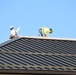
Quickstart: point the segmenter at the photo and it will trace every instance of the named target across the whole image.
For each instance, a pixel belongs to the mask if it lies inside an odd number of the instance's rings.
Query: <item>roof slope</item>
[[[76,41],[74,40],[67,40],[55,39],[49,38],[51,39],[47,38],[49,39],[45,38],[46,39],[42,38],[35,38],[31,37],[33,38],[27,37],[21,37],[19,38],[15,38],[11,40],[5,42],[1,44],[0,45],[0,72],[3,72],[3,70],[27,70],[28,72],[28,70],[32,71],[30,70],[35,71],[59,71],[66,72],[70,71],[68,72],[74,72],[75,74],[76,70]]]

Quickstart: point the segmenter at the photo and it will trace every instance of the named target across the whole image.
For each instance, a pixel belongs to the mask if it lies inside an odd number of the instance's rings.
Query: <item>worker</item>
[[[12,25],[10,28],[11,32],[9,40],[10,39],[17,37],[18,37],[17,32]]]
[[[52,33],[52,29],[50,27],[50,29],[46,27],[42,27],[39,29],[38,30],[40,34],[38,34],[39,36],[44,37],[48,37],[49,32],[51,34]]]

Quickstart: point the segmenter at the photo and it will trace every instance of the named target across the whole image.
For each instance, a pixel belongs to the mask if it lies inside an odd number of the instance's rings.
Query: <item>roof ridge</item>
[[[44,37],[32,36],[20,36],[20,38],[27,38],[40,39],[46,39],[59,40],[65,40],[72,41],[76,41],[76,39],[74,38],[61,38],[49,37]]]
[[[43,39],[48,40],[46,39],[53,40],[62,40],[67,41],[65,40],[70,41],[76,41],[76,39],[66,38],[60,38],[48,37],[49,38],[44,37],[32,36],[21,36],[14,38],[10,40],[10,39],[0,44],[0,48],[1,47],[7,44],[17,40],[23,38],[27,38],[31,39],[29,38],[34,39]]]

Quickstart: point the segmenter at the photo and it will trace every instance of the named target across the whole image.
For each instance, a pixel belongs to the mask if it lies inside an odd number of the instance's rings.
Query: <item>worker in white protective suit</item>
[[[14,26],[11,26],[10,29],[11,31],[9,40],[10,39],[14,39],[12,38],[18,37],[17,31],[18,32],[20,28],[20,27],[16,30],[15,31]]]

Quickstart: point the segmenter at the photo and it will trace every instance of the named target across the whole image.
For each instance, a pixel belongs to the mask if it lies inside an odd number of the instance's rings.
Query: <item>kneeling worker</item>
[[[18,37],[18,34],[17,34],[20,28],[20,26],[16,31],[12,25],[10,28],[11,31],[9,40],[10,39],[14,39],[12,38]]]
[[[51,28],[50,29],[45,27],[41,27],[39,30],[38,28],[39,34],[40,32],[39,36],[44,37],[48,37],[49,32],[51,34],[53,32]]]

